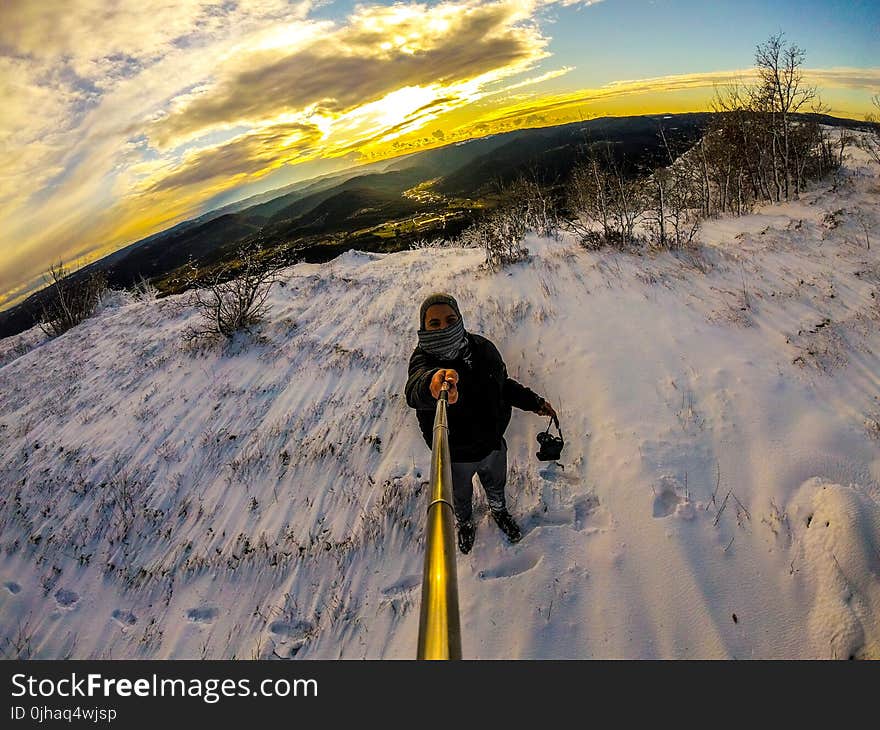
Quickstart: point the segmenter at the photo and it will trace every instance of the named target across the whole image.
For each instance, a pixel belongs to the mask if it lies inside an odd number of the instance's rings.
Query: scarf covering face
[[[469,341],[464,326],[463,321],[460,317],[454,325],[438,330],[432,330],[418,329],[418,339],[420,347],[427,352],[441,359],[448,360],[454,360],[460,355],[470,367],[471,363]]]

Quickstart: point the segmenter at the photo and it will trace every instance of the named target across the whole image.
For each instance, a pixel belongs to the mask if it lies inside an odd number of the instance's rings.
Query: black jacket
[[[411,355],[405,392],[407,404],[416,410],[421,431],[428,448],[432,447],[433,425],[437,402],[430,393],[429,384],[437,369],[455,369],[459,374],[457,403],[447,405],[450,456],[453,462],[478,461],[502,445],[502,437],[510,420],[512,405],[527,411],[538,411],[544,399],[508,376],[506,367],[498,350],[490,340],[478,334],[469,333],[473,367],[469,369],[462,359],[442,360],[417,346]]]

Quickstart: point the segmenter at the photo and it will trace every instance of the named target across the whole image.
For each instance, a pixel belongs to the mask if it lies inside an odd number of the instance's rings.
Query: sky
[[[224,204],[309,177],[486,134],[605,116],[705,110],[717,86],[749,77],[756,45],[778,30],[806,51],[805,73],[834,115],[861,118],[871,110],[871,96],[880,92],[880,3],[863,1],[700,2],[688,0],[456,0],[445,2],[352,3],[321,0],[40,0],[2,0],[0,10],[0,309],[9,308],[43,285],[43,273],[59,259],[76,268],[132,242]]]

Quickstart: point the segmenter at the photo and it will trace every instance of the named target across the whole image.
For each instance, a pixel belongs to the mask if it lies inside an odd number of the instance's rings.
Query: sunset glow
[[[49,264],[61,258],[75,266],[225,203],[323,173],[501,131],[563,123],[599,116],[707,110],[715,86],[749,76],[755,45],[780,28],[807,51],[807,75],[835,116],[861,118],[869,111],[871,95],[880,92],[880,11],[874,3],[716,3],[604,0],[460,0],[395,4],[266,0],[218,3],[211,0],[68,0],[11,0],[0,5],[0,162],[0,310],[13,305],[35,290]]]

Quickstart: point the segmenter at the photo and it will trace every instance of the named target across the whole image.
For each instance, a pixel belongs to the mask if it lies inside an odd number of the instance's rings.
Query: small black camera
[[[536,454],[537,458],[542,461],[554,461],[560,458],[561,452],[564,445],[564,441],[557,420],[555,425],[560,436],[554,436],[548,432],[555,419],[551,417],[551,421],[546,430],[538,434],[536,438],[540,446],[540,450]]]

